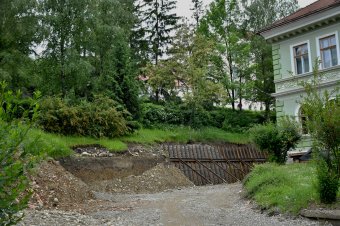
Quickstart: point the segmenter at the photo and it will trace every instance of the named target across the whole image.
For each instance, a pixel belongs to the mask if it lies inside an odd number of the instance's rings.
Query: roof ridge
[[[278,27],[294,21],[298,20],[302,18],[319,12],[338,5],[340,4],[340,0],[318,0],[304,7],[299,9],[293,13],[287,16],[276,21],[270,25],[262,29],[257,33],[261,33],[265,31],[270,30],[275,27]]]

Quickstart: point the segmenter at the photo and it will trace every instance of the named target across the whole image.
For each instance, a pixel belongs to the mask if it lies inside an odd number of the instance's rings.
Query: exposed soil
[[[25,212],[26,216],[19,225],[251,225],[329,225],[324,223],[301,218],[289,218],[280,215],[270,216],[263,214],[248,201],[243,199],[241,195],[242,187],[241,183],[196,187],[176,168],[172,167],[166,162],[165,153],[158,147],[150,149],[136,145],[127,152],[110,156],[97,156],[101,153],[106,153],[107,150],[93,147],[82,147],[82,151],[76,150],[77,154],[70,158],[64,159],[59,162],[51,160],[42,164],[37,170],[36,175],[31,178],[32,182],[33,195],[29,207]],[[83,152],[90,154],[85,156]]]
[[[121,179],[117,178],[109,180],[99,181],[87,184],[92,190],[105,192],[112,193],[152,193],[164,191],[168,189],[181,188],[181,187],[194,186],[194,184],[186,177],[183,174],[179,169],[171,166],[162,164],[158,164],[158,165],[140,175],[136,176],[132,175]]]
[[[35,175],[31,177],[33,194],[29,207],[32,209],[49,209],[53,208],[83,212],[90,207],[102,202],[94,197],[92,192],[125,193],[152,193],[189,186],[194,186],[192,182],[184,176],[180,170],[171,166],[167,163],[163,152],[157,147],[149,148],[136,145],[131,145],[128,152],[118,154],[114,154],[110,157],[86,156],[82,155],[83,152],[96,155],[107,152],[107,150],[98,146],[87,146],[75,148],[75,155],[58,161],[52,160],[42,163],[36,171]]]
[[[258,226],[256,225],[270,226],[279,226],[294,225],[298,226],[317,225],[329,225],[329,223],[313,221],[299,217],[295,219],[280,215],[270,216],[263,214],[248,201],[241,198],[240,193],[242,186],[239,182],[234,184],[226,184],[211,186],[191,187],[178,190],[170,190],[158,193],[150,194],[121,194],[95,193],[98,202],[86,210],[83,214],[72,211],[70,212],[51,210],[45,210],[41,211],[31,210],[26,211],[26,216],[20,225],[134,225],[138,226],[159,225],[233,225]]]
[[[44,208],[53,208],[62,206],[66,206],[70,209],[77,208],[77,204],[78,205],[92,199],[94,195],[87,185],[81,180],[63,168],[58,161],[50,160],[50,161],[42,163],[36,171],[35,176],[31,177],[31,181],[33,193],[32,198],[30,202],[30,208],[35,208],[39,209]]]

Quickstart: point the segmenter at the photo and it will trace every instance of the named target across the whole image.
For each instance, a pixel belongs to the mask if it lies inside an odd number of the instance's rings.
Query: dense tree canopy
[[[75,102],[82,100],[91,101],[98,95],[104,95],[114,100],[127,110],[137,119],[139,112],[141,87],[152,100],[171,102],[179,99],[183,102],[208,109],[215,105],[229,105],[234,109],[243,109],[242,103],[246,100],[264,103],[268,112],[274,100],[269,96],[273,89],[273,80],[271,50],[261,37],[255,35],[257,30],[290,13],[298,7],[296,1],[290,0],[281,1],[273,0],[258,1],[254,0],[241,1],[231,0],[214,0],[205,12],[201,0],[191,0],[191,8],[195,23],[191,26],[185,19],[181,22],[175,12],[177,0],[48,0],[25,0],[15,1],[1,0],[0,17],[0,79],[8,82],[11,88],[23,90],[26,95],[31,95],[34,90],[41,90],[44,96],[60,96]]]

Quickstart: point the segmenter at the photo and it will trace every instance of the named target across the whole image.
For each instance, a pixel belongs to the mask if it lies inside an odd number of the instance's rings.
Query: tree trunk
[[[232,85],[231,88],[231,101],[232,109],[235,110],[235,90],[233,86],[233,72],[232,63],[232,59],[230,54],[228,54],[229,67],[230,81]]]
[[[238,107],[241,112],[242,110],[242,86],[241,88],[242,82],[242,78],[240,74],[239,79],[239,102]]]
[[[61,29],[61,33],[60,48],[60,60],[61,68],[60,73],[61,89],[62,95],[64,98],[66,94],[65,79],[65,39],[63,33],[63,29]]]

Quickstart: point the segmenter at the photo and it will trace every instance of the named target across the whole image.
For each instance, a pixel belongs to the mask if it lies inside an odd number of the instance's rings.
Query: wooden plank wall
[[[196,185],[216,184],[225,183],[233,183],[242,180],[251,170],[254,164],[262,163],[266,162],[267,157],[266,153],[257,151],[253,146],[249,145],[225,144],[163,144],[163,149],[167,150],[169,153],[170,162],[179,169]]]

